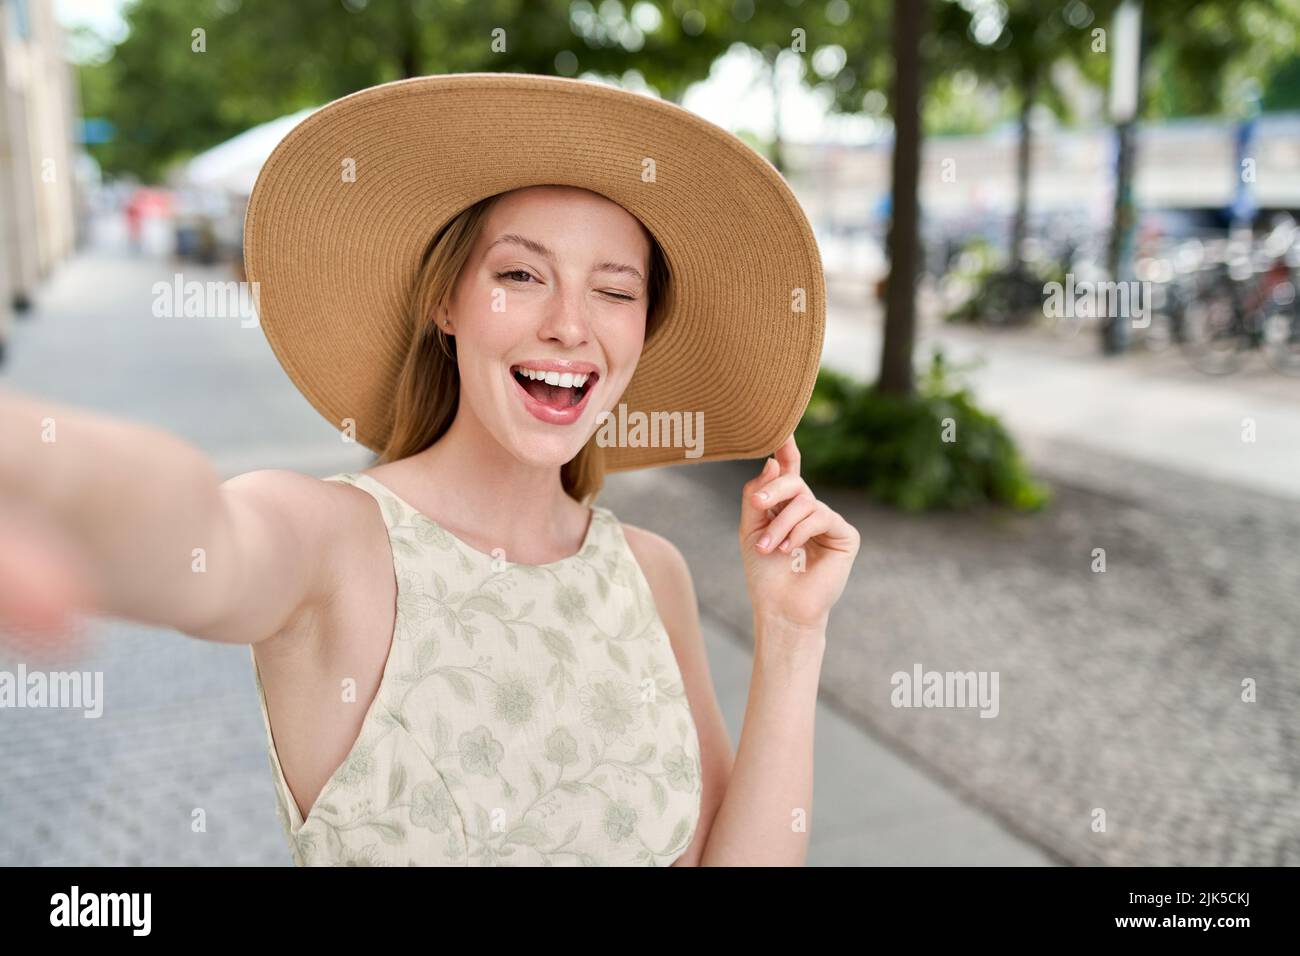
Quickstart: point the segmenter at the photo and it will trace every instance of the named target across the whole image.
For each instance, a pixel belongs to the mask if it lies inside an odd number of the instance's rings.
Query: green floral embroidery
[[[582,688],[579,694],[582,704],[582,719],[584,723],[598,730],[606,743],[617,741],[627,743],[632,741],[631,733],[641,726],[641,701],[636,687],[628,682],[602,675],[595,681]]]
[[[528,682],[521,679],[515,679],[499,685],[494,689],[494,711],[496,716],[508,724],[516,726],[527,723],[532,719],[537,701],[536,697]]]
[[[669,786],[676,790],[687,793],[693,792],[697,779],[696,762],[688,756],[683,748],[679,746],[664,756],[662,764]]]
[[[353,753],[340,768],[337,774],[337,781],[344,786],[358,783],[364,780],[374,772],[375,766],[370,754],[364,750]]]
[[[584,548],[571,558],[539,566],[502,563],[474,550],[367,476],[350,472],[333,478],[353,483],[376,498],[389,531],[397,582],[394,637],[380,690],[382,704],[372,708],[356,742],[297,831],[291,829],[287,788],[273,756],[278,811],[296,865],[443,865],[542,866],[667,865],[687,850],[695,832],[700,804],[699,742],[675,657],[646,582],[613,515],[597,506]]]
[[[493,736],[491,731],[485,726],[481,725],[474,730],[461,735],[459,741],[461,753],[461,765],[466,772],[490,777],[496,774],[497,767],[504,753],[504,747]]]
[[[346,866],[383,866],[387,865],[381,858],[379,848],[374,844],[369,844],[359,849],[354,850],[346,846],[342,846],[342,855],[339,865]]]
[[[635,833],[638,816],[634,808],[622,803],[616,803],[609,806],[606,810],[604,818],[604,828],[610,839],[619,842],[627,840]]]
[[[572,586],[562,585],[556,590],[554,602],[556,610],[564,621],[571,624],[581,621],[585,613],[586,603],[582,593]]]
[[[545,757],[548,761],[563,767],[577,762],[578,756],[577,742],[573,735],[564,727],[559,727],[548,736],[544,753]]]
[[[437,833],[446,832],[453,810],[450,799],[446,790],[426,781],[416,785],[413,794],[413,799],[410,811],[410,818],[413,825],[426,827]]]

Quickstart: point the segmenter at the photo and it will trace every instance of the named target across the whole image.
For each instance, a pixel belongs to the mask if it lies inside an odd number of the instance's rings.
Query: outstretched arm
[[[208,640],[254,643],[275,633],[303,606],[328,594],[333,581],[324,544],[332,523],[312,519],[329,513],[327,485],[312,477],[279,471],[252,472],[223,483],[201,450],[157,429],[3,390],[0,394],[0,524],[10,532],[0,544],[0,567],[28,568],[22,578],[0,575],[0,625],[62,631],[66,614],[80,610],[174,628]]]

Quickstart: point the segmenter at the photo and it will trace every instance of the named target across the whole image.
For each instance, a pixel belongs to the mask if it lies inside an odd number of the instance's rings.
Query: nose
[[[580,283],[561,284],[547,301],[543,322],[538,331],[539,338],[544,341],[556,343],[567,349],[579,347],[589,341],[592,335],[588,312],[588,303]]]

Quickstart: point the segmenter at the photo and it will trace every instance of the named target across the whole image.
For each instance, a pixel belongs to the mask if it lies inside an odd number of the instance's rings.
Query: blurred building
[[[1134,197],[1143,213],[1216,213],[1224,222],[1245,180],[1253,206],[1266,210],[1300,210],[1300,113],[1271,113],[1258,117],[1244,162],[1237,149],[1238,123],[1219,117],[1143,123],[1138,129]],[[786,143],[784,149],[800,198],[817,228],[829,276],[880,278],[887,267],[882,246],[889,209],[892,140],[883,136],[878,142],[860,145]],[[975,135],[926,137],[921,151],[920,200],[927,234],[983,235],[1000,241],[1006,234],[1016,197],[1017,130],[1008,124],[993,132]],[[1107,234],[1113,214],[1115,139],[1111,126],[1071,128],[1050,125],[1035,132],[1032,140],[1029,203],[1032,229],[1046,217],[1069,222],[1078,237]]]
[[[71,67],[65,59],[63,32],[54,17],[52,0],[4,0],[0,5],[0,348],[8,340],[13,310],[29,308],[38,282],[72,251],[75,243],[75,185],[73,123],[77,111]]]

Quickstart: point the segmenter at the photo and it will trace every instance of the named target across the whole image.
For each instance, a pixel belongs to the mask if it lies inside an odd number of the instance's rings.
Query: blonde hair
[[[398,380],[393,405],[393,427],[378,460],[390,463],[413,455],[435,444],[451,425],[457,410],[460,388],[454,336],[447,335],[437,324],[437,310],[448,300],[493,205],[506,193],[483,199],[459,213],[434,236],[423,254],[410,297],[411,343]],[[585,505],[602,489],[605,472],[603,453],[594,433],[575,457],[561,467],[563,491]],[[670,284],[667,262],[654,236],[645,228],[651,251],[647,289],[646,344],[660,327],[667,310]]]

